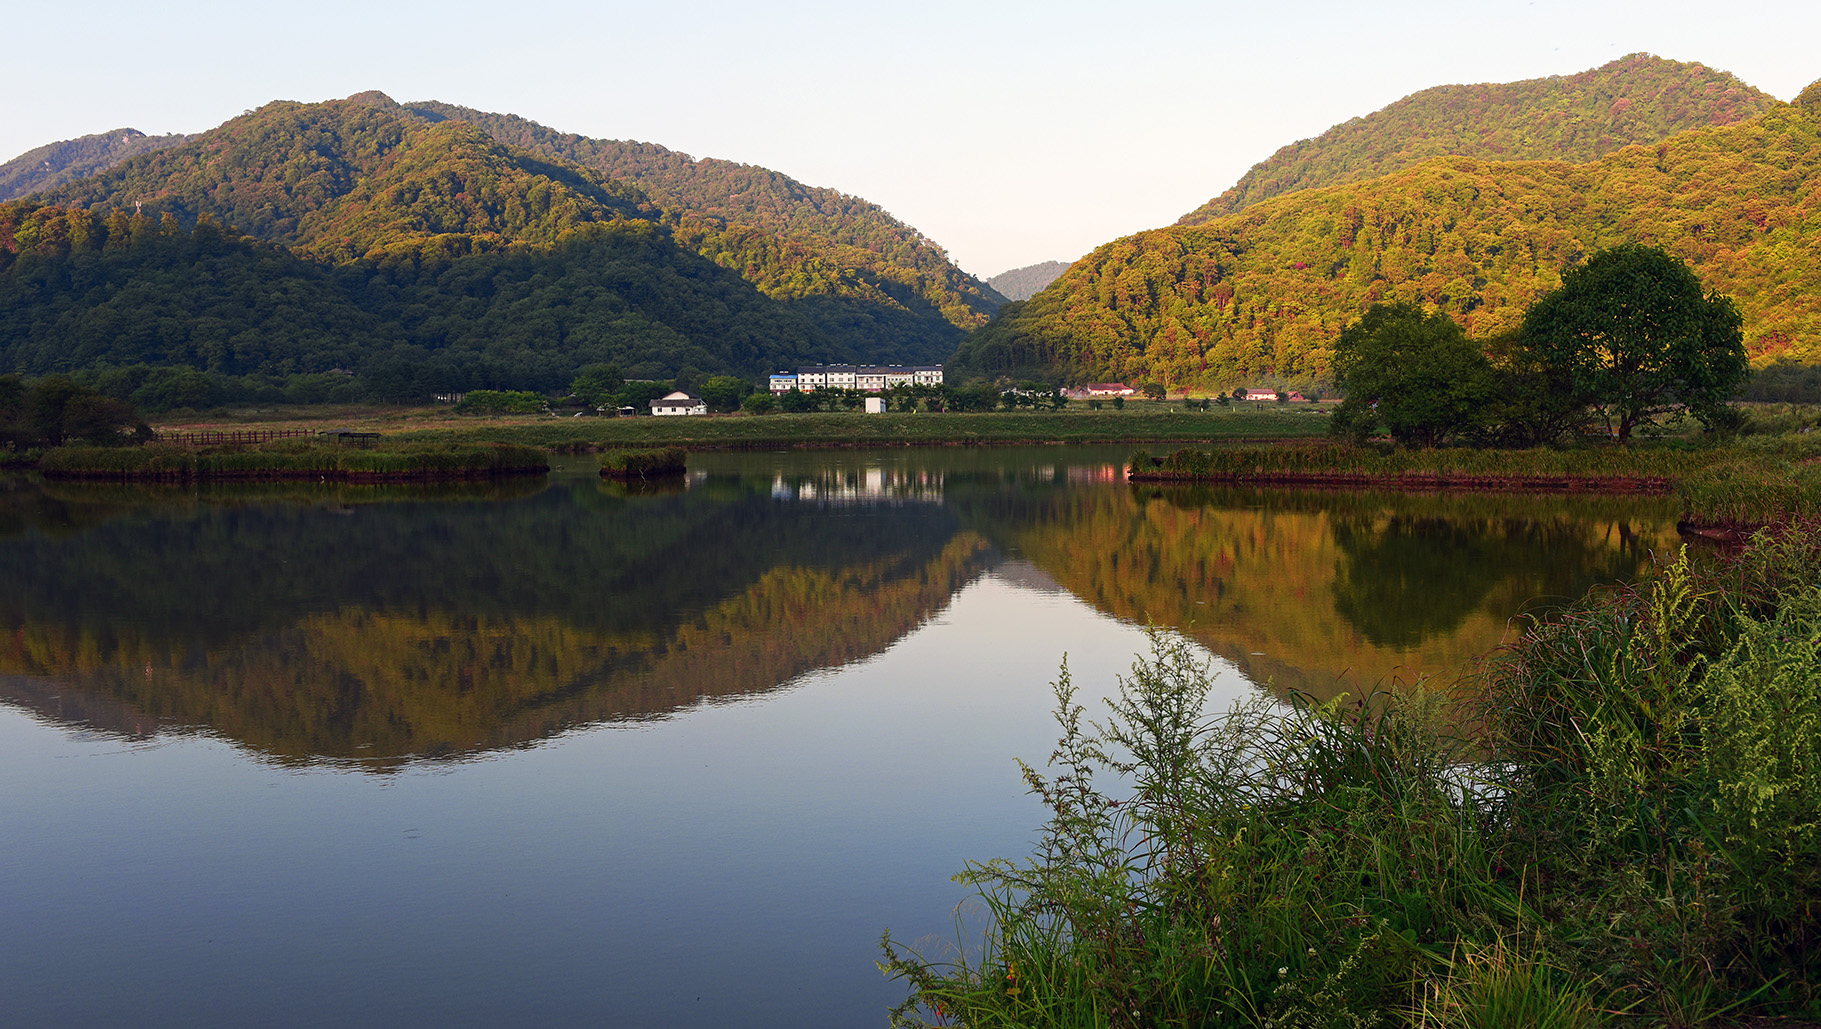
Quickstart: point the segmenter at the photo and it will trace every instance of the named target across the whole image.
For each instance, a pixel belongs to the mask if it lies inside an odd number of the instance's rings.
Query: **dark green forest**
[[[842,352],[799,311],[767,298],[731,272],[674,245],[664,225],[627,218],[566,229],[549,245],[514,244],[479,253],[453,254],[422,247],[331,265],[226,230],[205,214],[187,231],[175,217],[43,207],[24,201],[0,206],[0,366],[34,374],[109,367],[188,367],[224,376],[317,377],[319,391],[356,372],[382,396],[402,399],[471,388],[559,389],[590,364],[614,364],[633,377],[658,378],[681,372],[757,376],[775,365],[836,360]]]

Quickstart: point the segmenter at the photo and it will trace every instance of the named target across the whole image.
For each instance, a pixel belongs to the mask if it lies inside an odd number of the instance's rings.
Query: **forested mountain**
[[[1006,306],[994,323],[969,338],[951,363],[958,371],[1041,372],[1073,379],[1159,380],[1172,387],[1224,387],[1264,378],[1294,381],[1326,375],[1336,334],[1375,301],[1408,301],[1445,311],[1479,338],[1516,327],[1527,305],[1560,283],[1561,272],[1594,250],[1632,240],[1661,245],[1690,263],[1707,287],[1734,296],[1744,316],[1747,345],[1754,360],[1821,361],[1821,92],[1819,83],[1792,103],[1738,124],[1691,130],[1649,146],[1631,146],[1589,163],[1496,162],[1470,157],[1439,157],[1377,179],[1294,192],[1200,224],[1155,229],[1103,245],[1030,301]]]
[[[1050,284],[1068,268],[1068,263],[1059,261],[1046,261],[1032,265],[1003,272],[987,280],[988,284],[1009,300],[1023,300],[1028,299]]]
[[[402,248],[464,253],[520,242],[547,243],[579,224],[656,214],[640,190],[500,144],[476,129],[458,124],[432,125],[403,112],[380,94],[364,94],[314,105],[279,100],[192,138],[180,146],[132,159],[104,173],[43,193],[39,198],[57,206],[129,210],[141,205],[150,214],[172,213],[187,227],[203,215],[257,238],[325,259],[352,260]]]
[[[811,302],[828,321],[859,319],[870,334],[938,331],[956,342],[964,331],[983,324],[1005,297],[953,265],[939,246],[869,201],[830,189],[807,186],[771,169],[719,159],[696,159],[651,143],[595,139],[559,132],[525,119],[435,102],[416,102],[403,108],[427,119],[467,122],[501,141],[551,159],[574,163],[604,176],[637,184],[665,211],[674,213],[677,240],[721,265],[738,271],[767,294],[782,300]],[[901,311],[924,325],[895,324],[883,314]]]
[[[1722,71],[1644,54],[1632,54],[1586,72],[1500,84],[1446,85],[1418,92],[1371,114],[1335,126],[1317,137],[1290,144],[1246,173],[1235,185],[1178,221],[1195,225],[1291,191],[1375,178],[1439,156],[1459,155],[1494,160],[1559,160],[1582,164],[1632,144],[1651,143],[1693,128],[1731,124],[1777,107],[1779,101]]]
[[[757,292],[739,276],[675,245],[662,225],[643,219],[623,219],[564,229],[548,247],[518,244],[478,253],[455,254],[427,248],[473,237],[433,236],[415,252],[331,265],[225,231],[206,216],[187,232],[176,217],[38,206],[33,200],[0,205],[0,369],[39,373],[109,365],[187,366],[227,375],[285,376],[355,369],[378,384],[381,396],[405,397],[478,387],[557,389],[588,364],[614,363],[632,377],[667,378],[681,371],[754,377],[777,365],[837,360],[847,355],[802,314]]]
[[[275,102],[176,145],[0,208],[0,371],[67,371],[100,364],[180,364],[238,376],[410,367],[413,393],[479,387],[556,388],[586,364],[612,362],[633,377],[731,373],[751,377],[796,363],[846,360],[921,363],[945,360],[963,334],[997,304],[998,296],[948,263],[940,249],[871,204],[749,166],[697,161],[647,145],[586,141],[570,147],[534,123],[431,105],[409,109],[373,92],[319,104]],[[662,199],[606,169],[659,168]],[[483,120],[537,144],[531,150],[494,138]]]
[[[0,201],[9,200],[52,188],[65,182],[102,172],[134,156],[178,145],[188,137],[178,134],[150,136],[135,129],[122,128],[38,147],[0,165]]]

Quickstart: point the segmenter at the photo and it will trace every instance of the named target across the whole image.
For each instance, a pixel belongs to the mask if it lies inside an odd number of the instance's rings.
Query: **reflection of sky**
[[[698,705],[662,721],[605,725],[459,764],[419,763],[391,776],[260,764],[213,737],[164,737],[134,745],[51,727],[0,706],[1,904],[13,958],[0,966],[0,991],[20,1024],[348,1023],[837,1026],[876,1024],[903,992],[871,966],[882,928],[907,942],[952,932],[951,910],[967,895],[948,879],[966,860],[1026,855],[1043,815],[1021,786],[1014,756],[1041,767],[1055,742],[1049,687],[1064,653],[1089,712],[1145,645],[1142,633],[1072,599],[987,576],[960,592],[946,611],[875,658],[815,674],[759,699]],[[1249,688],[1223,664],[1218,685],[1223,703]]]

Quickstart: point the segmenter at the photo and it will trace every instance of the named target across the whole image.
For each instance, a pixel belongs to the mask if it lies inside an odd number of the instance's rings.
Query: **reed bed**
[[[1409,449],[1331,444],[1175,450],[1159,458],[1141,449],[1130,458],[1127,476],[1137,482],[1189,483],[1193,482],[1418,490],[1513,490],[1547,492],[1631,492],[1672,493],[1682,503],[1684,520],[1695,526],[1725,526],[1746,533],[1765,525],[1821,516],[1821,434],[1752,437],[1710,446],[1605,447],[1559,450]]]
[[[1741,555],[1698,564],[1676,556],[1643,585],[1598,590],[1567,610],[1541,617],[1476,677],[1442,690],[1432,682],[1362,701],[1273,707],[1256,698],[1212,718],[1205,711],[1215,673],[1180,640],[1160,633],[1095,720],[1077,704],[1065,665],[1055,687],[1061,738],[1046,770],[1023,766],[1026,781],[1050,812],[1030,858],[972,863],[964,871],[992,914],[976,942],[930,959],[885,935],[881,969],[909,987],[895,1026],[1500,1026],[1559,1027],[1805,1024],[1821,1017],[1821,530],[1798,524],[1759,534]]]
[[[162,445],[105,448],[69,447],[48,451],[39,462],[39,471],[48,478],[126,481],[317,480],[360,482],[410,482],[479,479],[548,471],[548,457],[542,449],[511,443],[450,443],[390,442],[368,449],[313,441],[287,440],[254,446],[190,448]]]
[[[686,451],[679,447],[615,450],[604,452],[600,458],[600,474],[605,477],[623,479],[641,479],[680,475],[686,471]]]
[[[1128,467],[1131,478],[1154,481],[1295,482],[1353,484],[1413,482],[1471,485],[1477,483],[1546,484],[1623,483],[1668,490],[1670,482],[1701,466],[1703,459],[1698,450],[1662,448],[1618,448],[1503,450],[1460,448],[1414,450],[1403,448],[1324,443],[1307,445],[1223,448],[1207,451],[1184,447],[1159,458],[1145,451],[1135,452]]]

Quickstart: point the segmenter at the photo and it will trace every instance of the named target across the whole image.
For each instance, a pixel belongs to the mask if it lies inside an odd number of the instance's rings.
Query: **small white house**
[[[675,391],[661,398],[650,401],[651,415],[659,416],[705,415],[707,411],[706,401],[685,391]]]
[[[881,414],[885,413],[885,398],[881,397],[864,397],[865,412],[869,414]]]

